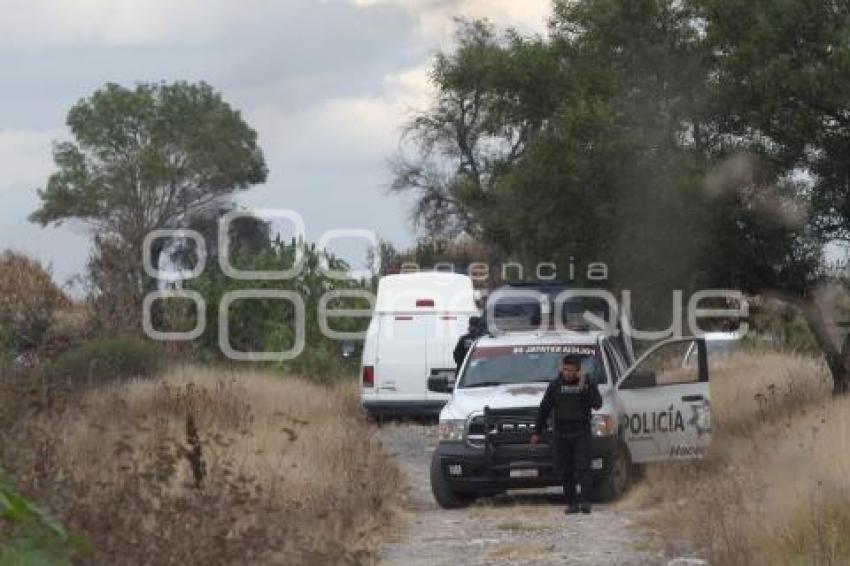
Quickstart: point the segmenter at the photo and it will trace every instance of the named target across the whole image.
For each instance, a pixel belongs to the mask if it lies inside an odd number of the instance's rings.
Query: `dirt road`
[[[669,560],[632,524],[641,511],[616,509],[603,505],[596,505],[591,515],[564,515],[560,490],[541,490],[533,492],[520,492],[483,500],[468,509],[447,511],[437,507],[430,490],[429,465],[436,442],[436,427],[418,424],[392,424],[382,425],[379,434],[386,451],[396,458],[408,481],[408,505],[413,515],[401,529],[395,542],[385,546],[379,556],[382,565],[498,565],[502,564],[623,565],[668,564]],[[702,562],[674,561],[679,564],[694,564]]]

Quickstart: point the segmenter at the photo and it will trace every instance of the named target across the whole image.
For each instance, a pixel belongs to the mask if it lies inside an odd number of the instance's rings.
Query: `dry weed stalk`
[[[727,566],[819,564],[837,565],[850,563],[850,477],[850,453],[840,448],[850,445],[850,399],[832,400],[827,370],[821,361],[806,357],[775,353],[762,355],[738,354],[712,369],[712,402],[717,419],[711,458],[701,462],[678,463],[648,469],[645,481],[635,488],[626,503],[655,506],[649,526],[662,532],[675,553],[677,543],[696,544],[716,565]]]
[[[57,389],[49,412],[43,390],[18,380],[0,380],[0,462],[24,492],[55,513],[67,527],[86,536],[92,542],[93,554],[85,559],[92,564],[358,564],[371,561],[377,537],[393,521],[401,482],[399,473],[372,438],[373,431],[361,414],[354,385],[327,388],[299,380],[253,372],[228,372],[187,367],[174,369],[165,379],[115,384],[90,390]]]

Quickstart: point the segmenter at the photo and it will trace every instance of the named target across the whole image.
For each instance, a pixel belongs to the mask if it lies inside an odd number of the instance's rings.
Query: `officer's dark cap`
[[[582,357],[574,354],[567,354],[562,360],[562,364],[567,365],[571,365],[580,368],[582,364]]]

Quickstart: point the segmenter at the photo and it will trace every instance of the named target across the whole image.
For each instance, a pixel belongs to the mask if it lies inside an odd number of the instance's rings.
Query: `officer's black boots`
[[[580,507],[581,512],[585,514],[590,514],[591,512],[591,504],[589,503],[582,503]]]
[[[580,509],[578,505],[574,503],[568,505],[566,509],[564,511],[565,514],[574,514],[578,513]]]

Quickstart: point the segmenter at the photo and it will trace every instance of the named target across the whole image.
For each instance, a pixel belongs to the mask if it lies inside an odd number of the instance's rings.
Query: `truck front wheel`
[[[452,489],[446,479],[440,457],[435,452],[432,458],[430,470],[430,481],[433,495],[439,506],[445,509],[455,509],[467,506],[474,502],[477,498],[477,494],[472,492],[459,492]]]
[[[627,490],[631,481],[631,460],[630,455],[627,449],[622,443],[618,443],[614,451],[609,458],[609,463],[604,475],[599,481],[596,487],[596,493],[599,499],[603,501],[613,501],[620,498]]]

